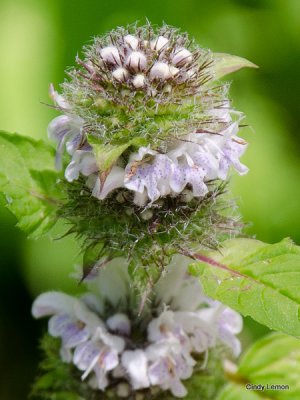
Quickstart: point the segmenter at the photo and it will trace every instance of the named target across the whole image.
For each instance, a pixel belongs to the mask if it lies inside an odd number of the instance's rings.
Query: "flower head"
[[[81,176],[88,176],[86,183],[93,195],[102,201],[117,189],[123,188],[133,193],[134,203],[139,206],[146,206],[168,196],[176,197],[186,189],[191,190],[192,197],[203,198],[210,190],[209,183],[215,180],[226,180],[231,166],[241,174],[247,173],[247,169],[239,160],[246,147],[246,143],[237,137],[241,115],[236,119],[227,96],[227,85],[220,83],[214,86],[215,60],[212,53],[199,47],[184,34],[168,26],[155,29],[150,24],[142,27],[119,28],[102,37],[97,37],[92,45],[85,47],[83,60],[77,59],[78,67],[69,72],[70,80],[62,85],[63,94],[59,95],[51,86],[51,95],[57,106],[64,114],[50,122],[48,134],[58,142],[57,161],[58,166],[65,146],[72,159],[65,172],[66,179],[71,182]],[[115,155],[103,163],[107,156],[105,146]]]
[[[150,388],[157,385],[161,391],[170,390],[174,397],[183,397],[188,393],[183,382],[191,377],[200,358],[200,365],[203,369],[209,352],[221,343],[236,356],[240,353],[240,343],[236,336],[242,328],[242,320],[238,314],[203,295],[199,281],[187,273],[188,259],[177,256],[167,270],[167,274],[155,285],[153,297],[140,316],[134,305],[137,304],[136,292],[132,292],[129,287],[126,265],[121,259],[110,264],[87,282],[89,292],[78,299],[58,292],[51,292],[40,295],[34,303],[32,310],[34,317],[51,316],[48,327],[49,334],[61,340],[61,358],[68,363],[72,363],[82,372],[81,379],[86,380],[92,389],[104,391],[116,383],[120,385],[129,384],[133,391]]]

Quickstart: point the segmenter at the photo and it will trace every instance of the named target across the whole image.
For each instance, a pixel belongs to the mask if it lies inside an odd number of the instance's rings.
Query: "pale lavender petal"
[[[119,313],[114,315],[107,320],[106,323],[109,329],[114,332],[119,333],[123,335],[129,335],[131,330],[131,326],[130,321],[127,315]]]
[[[113,370],[119,364],[119,360],[117,351],[113,349],[109,349],[108,347],[101,353],[100,357],[99,362],[102,367],[103,368],[107,371]]]
[[[97,344],[92,341],[88,341],[88,342],[83,343],[76,347],[74,354],[73,359],[74,364],[81,370],[86,370],[94,367],[94,366],[98,360],[103,349],[104,348],[100,348]]]
[[[147,358],[143,350],[135,350],[133,351],[125,351],[122,356],[122,364],[126,370],[130,378],[131,383],[133,388],[136,390],[143,388],[149,387],[150,383],[147,373]]]
[[[148,369],[148,374],[151,385],[161,385],[165,382],[169,380],[170,378],[169,366],[167,360],[164,358],[162,358],[152,364]]]
[[[124,349],[125,345],[125,343],[124,339],[116,335],[111,334],[101,327],[100,326],[97,330],[96,334],[101,341],[108,347],[114,349],[117,353],[121,353]]]
[[[74,317],[68,314],[59,314],[55,315],[51,318],[50,319],[48,323],[48,330],[50,335],[54,337],[60,337],[66,329],[67,326],[74,323]]]
[[[105,199],[109,193],[118,188],[124,187],[124,183],[125,171],[122,167],[114,166],[111,171],[108,175],[102,187],[101,186],[100,178],[98,176],[93,190],[93,196],[94,196],[101,200]]]
[[[59,313],[68,313],[73,314],[74,304],[79,301],[71,296],[58,292],[47,292],[38,296],[36,300],[34,301],[32,309],[32,313],[35,318],[39,318],[45,316],[47,316]]]
[[[102,391],[104,391],[107,386],[108,386],[109,382],[106,375],[106,371],[97,363],[94,368],[95,373],[96,375],[97,387]]]
[[[186,396],[187,395],[187,391],[185,387],[179,379],[172,379],[170,383],[170,388],[171,392],[175,397],[182,398]]]
[[[66,326],[64,331],[63,331],[61,336],[62,338],[62,343],[64,347],[69,348],[73,348],[82,343],[83,343],[88,340],[90,336],[90,332],[88,328],[89,327],[82,327],[80,323],[78,322],[76,323],[71,323]]]
[[[175,372],[177,376],[181,379],[186,379],[190,378],[193,372],[193,368],[192,365],[195,365],[196,362],[191,358],[191,360],[194,362],[190,362],[191,365],[188,364],[186,360],[181,355],[175,357]]]
[[[93,153],[88,151],[77,150],[73,155],[71,163],[67,167],[65,171],[65,176],[68,181],[71,182],[74,180],[78,179],[80,173],[86,176],[90,175],[98,170],[98,168]]]
[[[232,353],[233,353],[234,357],[238,357],[241,351],[241,344],[239,340],[233,333],[229,331],[225,328],[221,326],[219,330],[219,337],[222,342],[231,349]]]
[[[237,334],[241,332],[243,325],[243,320],[240,314],[231,309],[227,307],[223,310],[223,311],[220,317],[220,325],[225,327],[228,330],[234,334]]]

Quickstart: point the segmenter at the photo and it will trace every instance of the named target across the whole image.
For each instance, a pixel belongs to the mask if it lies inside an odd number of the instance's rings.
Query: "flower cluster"
[[[57,167],[61,166],[62,154],[66,151],[72,157],[65,170],[65,178],[71,182],[82,176],[86,177],[86,185],[95,197],[102,200],[117,189],[123,189],[132,193],[135,205],[143,207],[167,196],[175,197],[187,191],[187,198],[202,198],[209,190],[209,184],[216,180],[227,180],[231,165],[242,175],[248,170],[239,160],[246,148],[246,142],[238,137],[239,125],[242,115],[232,110],[227,95],[227,85],[220,83],[214,85],[214,59],[211,53],[196,46],[190,42],[186,35],[182,35],[172,28],[164,27],[156,31],[148,26],[137,29],[134,36],[129,30],[117,30],[102,38],[96,38],[94,43],[85,49],[85,60],[78,59],[80,68],[69,72],[71,80],[63,84],[63,95],[58,94],[51,85],[51,96],[57,107],[63,114],[52,121],[48,128],[49,136],[57,142]]]
[[[183,397],[188,393],[182,381],[190,378],[197,363],[204,369],[209,350],[221,344],[231,350],[234,357],[240,354],[240,343],[236,336],[242,328],[242,320],[239,314],[203,295],[199,281],[187,273],[188,258],[177,255],[169,266],[165,276],[160,279],[154,288],[152,301],[147,305],[139,317],[135,314],[133,304],[137,301],[130,287],[130,281],[124,263],[121,259],[116,260],[86,282],[90,291],[78,299],[62,293],[52,292],[42,294],[35,301],[32,312],[35,317],[50,316],[48,331],[50,335],[61,339],[61,347],[60,356],[65,362],[72,363],[82,372],[82,380],[88,379],[88,383],[92,388],[104,391],[112,382],[116,383],[117,396],[126,397],[133,391],[157,387],[161,390],[170,390],[174,397]]]

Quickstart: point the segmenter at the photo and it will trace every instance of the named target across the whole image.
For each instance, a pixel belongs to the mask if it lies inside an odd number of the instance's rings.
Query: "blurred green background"
[[[244,70],[228,77],[232,82],[231,96],[235,107],[247,115],[246,121],[252,127],[244,129],[244,138],[251,143],[243,160],[251,169],[246,177],[234,177],[232,181],[233,192],[238,198],[244,220],[252,222],[247,231],[260,239],[272,243],[287,235],[300,244],[300,187],[299,183],[300,163],[299,97],[300,91],[300,0],[153,0],[145,2],[140,1],[68,0],[1,0],[0,7],[0,129],[17,132],[37,138],[45,138],[47,124],[57,113],[41,103],[49,103],[48,86],[51,81],[57,87],[64,79],[64,68],[73,64],[77,51],[94,36],[120,25],[131,23],[138,20],[144,24],[146,17],[152,22],[160,25],[163,21],[187,31],[204,47],[245,57],[260,66],[260,70]],[[47,240],[29,241],[14,227],[15,219],[4,209],[0,210],[0,248],[1,252],[0,289],[0,400],[25,400],[36,372],[38,356],[37,341],[46,324],[31,320],[30,312],[31,303],[34,297],[43,290],[56,289],[76,290],[76,285],[68,276],[78,260],[78,248],[71,238],[60,242]],[[264,333],[264,328],[248,321],[245,341],[249,341]]]

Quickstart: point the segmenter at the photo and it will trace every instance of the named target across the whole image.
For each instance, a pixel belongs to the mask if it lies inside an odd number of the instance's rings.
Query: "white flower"
[[[48,326],[49,334],[54,337],[60,337],[62,340],[61,355],[64,360],[69,362],[71,359],[71,354],[70,350],[78,345],[87,341],[99,326],[104,326],[103,322],[79,300],[73,297],[57,292],[47,292],[38,297],[33,304],[32,313],[35,318],[38,318],[51,315]]]
[[[100,303],[107,303],[111,306],[116,308],[122,304],[126,304],[127,299],[130,292],[130,283],[129,276],[124,260],[118,258],[111,261],[106,266],[102,267],[95,278],[86,282],[86,286],[88,287],[89,291],[95,294],[100,299]]]
[[[109,329],[114,332],[117,333],[124,335],[129,336],[131,331],[131,326],[130,321],[127,315],[120,313],[116,314],[115,314],[107,319],[106,323]]]
[[[160,386],[164,390],[170,390],[175,397],[186,397],[187,391],[180,379],[186,379],[190,378],[193,372],[193,367],[196,362],[192,357],[186,357],[181,353],[180,345],[175,340],[165,340],[152,345],[148,346],[146,350],[146,354],[149,361],[148,375],[151,384]]]
[[[169,306],[172,310],[179,311],[194,311],[207,303],[207,298],[203,293],[200,280],[193,277],[186,271],[191,262],[190,258],[176,254],[172,259],[170,264],[167,267],[165,273],[159,280],[154,289],[156,297],[161,303],[161,304]]]
[[[90,150],[76,150],[73,155],[72,159],[65,171],[65,175],[66,179],[70,182],[79,178],[80,173],[85,176],[89,176],[98,170],[95,158],[93,154]]]
[[[93,187],[92,195],[97,198],[101,200],[105,199],[107,195],[117,188],[125,186],[124,185],[124,181],[125,173],[124,168],[122,168],[118,166],[113,166],[110,172],[106,178],[103,184],[101,184],[101,180],[99,176],[95,177],[95,181]]]
[[[218,333],[219,335],[219,339],[228,347],[232,350],[234,357],[238,357],[241,352],[241,344],[239,340],[236,336],[238,334],[242,331],[243,324],[243,320],[240,314],[231,309],[227,307],[223,307],[223,310],[220,316],[219,325],[219,329]]]
[[[82,379],[89,378],[88,383],[92,388],[104,391],[110,383],[109,377],[115,380],[121,379],[123,385],[126,379],[134,391],[157,385],[161,390],[170,390],[174,397],[183,397],[188,393],[182,381],[191,377],[196,363],[194,356],[203,355],[202,369],[204,368],[209,350],[222,342],[236,357],[240,351],[240,343],[236,335],[242,330],[242,319],[239,314],[217,302],[204,296],[197,278],[188,275],[187,268],[190,260],[186,257],[176,255],[168,267],[166,273],[154,287],[154,302],[150,307],[146,306],[141,319],[129,319],[133,312],[132,306],[136,303],[136,293],[130,290],[128,273],[124,260],[117,259],[109,263],[92,278],[85,282],[90,291],[79,299],[56,292],[45,293],[37,298],[31,311],[35,317],[50,315],[49,326],[49,334],[62,340],[60,356],[64,360],[72,363],[83,372]],[[136,341],[136,330],[141,329],[146,338],[144,342]],[[105,315],[108,309],[114,310],[104,322],[98,317]],[[125,395],[131,389],[124,385],[119,391]],[[156,317],[150,317],[150,311],[156,313]],[[140,325],[141,320],[148,322]]]
[[[107,373],[117,367],[119,363],[119,355],[123,350],[125,346],[125,343],[123,339],[117,336],[109,334],[104,328],[98,328],[92,339],[76,347],[74,354],[73,361],[78,368],[83,371],[82,380],[84,380],[93,370],[96,374],[97,386],[102,392],[108,385]]]
[[[136,390],[149,387],[150,385],[148,374],[148,360],[144,351],[142,350],[138,350],[130,351],[128,350],[123,353],[122,358],[122,364],[126,371],[129,376],[133,389]]]
[[[79,146],[83,139],[83,135],[82,131],[83,125],[83,120],[79,117],[71,115],[62,115],[55,118],[49,123],[48,128],[48,135],[51,140],[55,140],[58,144],[56,154],[56,168],[61,169],[62,163],[61,161],[65,146],[68,153],[72,155]]]

